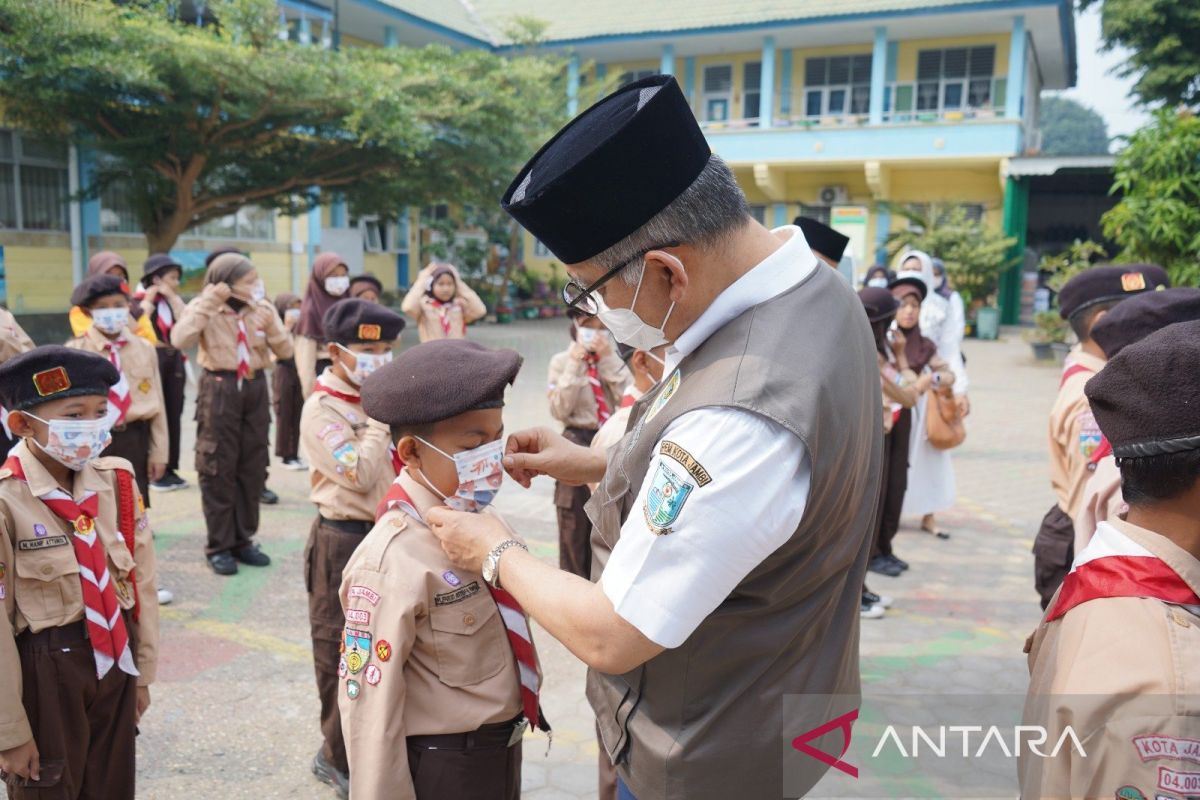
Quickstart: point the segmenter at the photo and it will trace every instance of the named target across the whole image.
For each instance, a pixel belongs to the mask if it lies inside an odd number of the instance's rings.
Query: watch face
[[[482,576],[487,583],[491,584],[494,578],[496,563],[496,557],[490,554],[485,560],[482,570]]]

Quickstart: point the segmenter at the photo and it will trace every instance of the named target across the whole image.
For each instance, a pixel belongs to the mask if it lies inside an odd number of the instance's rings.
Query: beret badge
[[[377,324],[360,324],[358,328],[358,338],[365,341],[377,341],[381,339],[381,326]]]
[[[1146,284],[1145,275],[1140,272],[1130,272],[1121,275],[1121,282],[1123,291],[1130,292],[1142,291],[1146,289]]]
[[[32,380],[39,396],[44,397],[58,393],[71,388],[71,381],[65,369],[61,366],[33,374]]]

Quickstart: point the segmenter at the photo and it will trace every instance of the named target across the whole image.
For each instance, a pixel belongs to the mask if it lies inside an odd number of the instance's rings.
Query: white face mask
[[[498,493],[503,477],[502,461],[505,441],[499,439],[469,450],[450,455],[423,439],[417,437],[419,441],[455,463],[459,483],[454,495],[446,497],[426,478],[426,483],[452,510],[475,513],[490,505]]]
[[[106,308],[104,309],[93,309],[92,314],[92,321],[100,331],[110,334],[116,334],[125,329],[129,322],[129,311],[125,308]]]
[[[265,299],[266,295],[265,284],[260,280],[253,285],[251,292],[251,296],[255,302],[259,302]]]
[[[576,325],[577,341],[585,347],[590,347],[596,340],[599,331],[595,329]]]
[[[350,284],[350,278],[347,276],[329,276],[324,281],[324,287],[326,292],[331,295],[336,297],[340,297],[348,291]]]
[[[357,353],[337,343],[339,349],[355,358],[355,366],[353,370],[346,370],[351,381],[359,386],[375,371],[386,364],[392,361],[393,355],[390,351],[382,354],[362,353]]]
[[[600,308],[597,317],[609,330],[617,341],[633,348],[647,351],[667,343],[664,330],[676,303],[672,302],[659,326],[653,327],[642,320],[632,309],[636,304],[646,272],[644,267],[630,308],[609,308],[599,296],[595,298]],[[682,267],[682,263],[675,259],[678,264]]]
[[[300,309],[295,308],[285,310],[285,320],[298,320],[300,316]]]
[[[110,429],[112,422],[109,417],[90,420],[59,419],[45,420],[28,412],[20,412],[31,418],[44,423],[49,427],[46,445],[36,443],[44,452],[72,471],[77,471],[99,456],[111,441]]]
[[[873,278],[867,281],[867,286],[877,288],[887,288],[889,281],[885,278]]]

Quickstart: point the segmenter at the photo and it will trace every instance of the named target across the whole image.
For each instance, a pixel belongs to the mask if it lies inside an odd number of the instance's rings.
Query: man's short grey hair
[[[644,262],[641,257],[645,252],[671,243],[686,244],[696,247],[711,247],[719,245],[731,234],[748,222],[750,213],[747,201],[732,172],[720,157],[713,153],[702,171],[687,189],[634,233],[589,260],[607,271],[623,264],[629,265],[619,276],[629,285],[635,285],[640,279]]]

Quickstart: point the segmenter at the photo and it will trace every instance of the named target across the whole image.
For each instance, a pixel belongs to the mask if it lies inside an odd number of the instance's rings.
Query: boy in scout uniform
[[[1070,725],[1086,754],[1066,745],[1056,757],[1036,758],[1026,752],[1020,766],[1022,797],[1029,799],[1103,797],[1183,800],[1200,794],[1200,581],[1200,385],[1200,321],[1173,324],[1124,349],[1087,383],[1085,392],[1101,431],[1111,444],[1122,478],[1128,514],[1100,523],[1091,541],[1075,557],[1073,565],[1028,646],[1031,681],[1022,724],[1045,726],[1048,744],[1058,742]]]
[[[324,740],[313,762],[313,773],[345,795],[348,790],[347,762],[337,703],[339,647],[345,622],[338,593],[343,571],[351,555],[374,525],[375,511],[396,476],[389,431],[386,426],[364,415],[359,389],[367,376],[391,360],[392,349],[406,323],[403,317],[384,307],[362,299],[346,299],[332,306],[323,318],[332,365],[318,376],[301,415],[302,448],[310,465],[311,497],[319,513],[313,523],[305,552],[305,577]]]
[[[1058,394],[1049,419],[1050,462],[1051,480],[1058,501],[1045,516],[1034,542],[1035,584],[1044,610],[1066,574],[1072,561],[1074,532],[1071,516],[1089,476],[1088,461],[1101,443],[1101,436],[1082,390],[1088,379],[1102,368],[1105,360],[1103,350],[1091,337],[1092,327],[1116,304],[1139,293],[1169,287],[1169,280],[1163,268],[1153,265],[1097,266],[1082,272],[1068,281],[1059,294],[1060,313],[1070,324],[1079,341],[1065,364]]]
[[[149,483],[164,477],[169,457],[169,436],[163,392],[155,346],[132,332],[130,322],[128,286],[117,277],[101,274],[87,279],[74,290],[70,301],[92,320],[92,325],[81,335],[67,342],[66,346],[95,353],[109,360],[120,372],[120,379],[108,392],[113,441],[106,450],[107,455],[126,459],[132,464],[142,497],[148,499]]]
[[[185,398],[186,370],[184,353],[171,345],[171,332],[175,323],[183,314],[185,306],[178,294],[183,268],[175,259],[166,254],[153,254],[146,260],[140,289],[133,297],[157,333],[156,351],[163,390],[169,443],[168,459],[165,474],[150,486],[156,491],[173,491],[186,488],[188,484],[178,473],[181,445],[181,427]]]
[[[356,800],[514,800],[520,796],[521,737],[527,722],[548,731],[537,704],[541,673],[523,609],[499,585],[494,563],[482,573],[455,568],[423,520],[437,506],[496,515],[488,506],[502,482],[503,392],[518,373],[522,358],[513,350],[492,350],[465,340],[445,339],[408,349],[365,381],[361,395],[366,414],[388,425],[405,465],[379,509],[378,521],[346,566],[340,593],[346,621],[339,671],[342,681],[339,701],[349,760],[351,793]],[[502,548],[525,546],[511,536]]]
[[[155,677],[158,615],[152,535],[129,463],[121,458],[97,457],[109,440],[108,393],[121,377],[109,361],[92,353],[48,345],[17,356],[0,366],[0,402],[9,410],[7,423],[20,440],[0,470],[0,673],[0,773],[13,800],[80,797],[131,800],[135,794],[135,725],[150,703],[149,687]]]

